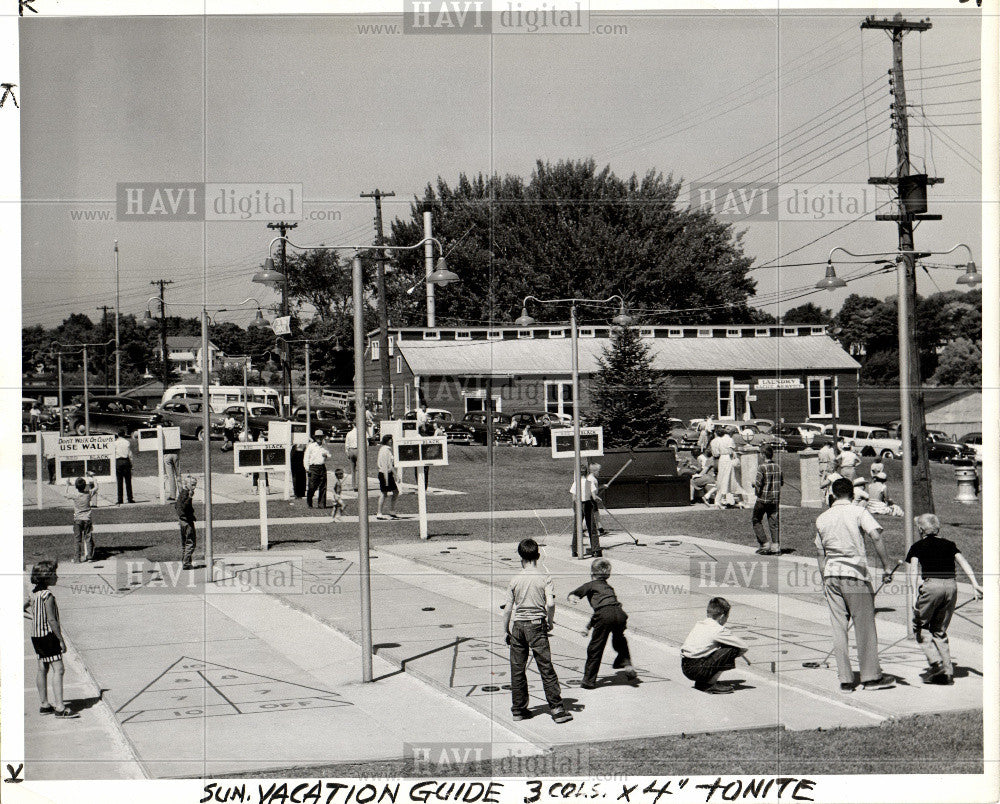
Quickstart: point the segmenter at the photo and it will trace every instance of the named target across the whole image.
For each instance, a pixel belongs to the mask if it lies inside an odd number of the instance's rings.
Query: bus
[[[209,388],[209,405],[213,412],[220,413],[230,405],[251,402],[267,404],[284,416],[284,412],[279,392],[271,387],[247,385],[245,395],[243,385],[222,386],[212,384]],[[178,398],[203,398],[203,386],[196,384],[177,384],[166,389],[161,400],[161,405]]]

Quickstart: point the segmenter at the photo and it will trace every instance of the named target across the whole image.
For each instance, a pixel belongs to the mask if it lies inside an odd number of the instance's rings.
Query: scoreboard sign
[[[116,476],[113,458],[114,435],[61,436],[57,442],[55,455],[57,468],[57,481],[90,475],[97,480],[110,480]]]
[[[447,440],[445,436],[429,437],[418,437],[393,438],[394,461],[397,467],[402,468],[423,466],[448,465],[447,448]]]
[[[259,472],[287,472],[290,468],[290,445],[273,444],[266,442],[251,442],[234,444],[234,472],[244,474]]]
[[[400,439],[418,437],[417,428],[417,423],[415,419],[396,419],[392,420],[384,420],[380,423],[379,436],[392,435],[394,442]]]
[[[580,457],[594,457],[603,455],[603,427],[580,427]],[[551,430],[551,457],[556,458],[574,458],[573,428],[560,428]]]

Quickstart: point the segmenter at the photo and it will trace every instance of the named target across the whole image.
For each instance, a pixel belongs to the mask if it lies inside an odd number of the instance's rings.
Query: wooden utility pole
[[[385,282],[385,253],[376,249],[377,271],[377,300],[379,327],[380,377],[382,391],[383,409],[388,418],[393,418],[395,414],[391,382],[388,340],[388,317]],[[377,188],[373,191],[360,193],[361,198],[374,198],[376,209],[375,220],[376,246],[381,246],[384,242],[381,200],[384,197],[395,197],[394,191],[384,192]],[[419,400],[415,400],[415,407],[419,407]]]
[[[161,311],[160,343],[162,354],[162,372],[161,376],[165,392],[170,383],[170,368],[167,344],[167,331],[165,297],[165,286],[174,283],[169,280],[160,279],[158,280],[152,280],[150,284],[159,288],[159,298]]]
[[[276,223],[268,223],[267,228],[279,231],[281,236],[280,245],[280,270],[283,276],[280,290],[281,296],[281,303],[280,312],[281,316],[289,316],[288,289],[288,278],[286,258],[286,244],[285,240],[287,231],[298,227],[296,223],[280,221]],[[290,344],[286,339],[282,347],[282,400],[288,398],[289,412],[292,408],[291,389],[291,349]]]

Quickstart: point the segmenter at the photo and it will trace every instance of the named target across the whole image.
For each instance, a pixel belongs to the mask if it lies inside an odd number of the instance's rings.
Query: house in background
[[[167,349],[172,371],[179,373],[202,373],[202,342],[200,337],[194,336],[173,336],[167,338]],[[209,342],[208,369],[210,373],[217,361],[224,359],[224,355],[213,343]],[[155,353],[157,362],[162,362],[162,353],[158,344]]]
[[[955,389],[955,393],[951,396],[928,406],[925,412],[926,428],[939,430],[958,438],[970,432],[981,432],[983,424],[982,406],[983,402],[982,391],[978,389]]]
[[[722,420],[737,421],[752,418],[767,418],[792,422],[807,420],[858,422],[858,363],[828,335],[824,326],[795,324],[754,326],[690,325],[636,327],[651,348],[655,368],[669,378],[669,414],[684,419],[712,416]],[[365,384],[371,397],[378,399],[384,412],[398,417],[424,400],[429,406],[448,409],[458,418],[470,411],[483,409],[488,385],[497,409],[506,412],[533,410],[572,414],[571,336],[568,325],[538,325],[526,328],[403,328],[391,330],[388,354],[382,356],[375,332],[370,337],[365,356]],[[579,335],[580,406],[583,414],[590,412],[593,384],[602,354],[611,344],[610,326],[580,326]],[[382,360],[389,360],[391,386],[389,399],[383,399],[380,370]]]

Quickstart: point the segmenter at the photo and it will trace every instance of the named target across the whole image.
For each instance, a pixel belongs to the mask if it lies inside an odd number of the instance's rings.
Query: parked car
[[[511,413],[511,419],[510,434],[512,438],[520,436],[527,426],[531,434],[540,446],[551,446],[551,429],[556,428],[562,428],[573,425],[571,419],[568,425],[562,418],[563,414],[555,414],[544,411],[520,411]]]
[[[49,409],[39,405],[41,415],[39,421],[39,427],[43,430],[54,430],[58,429],[58,413],[53,414]],[[37,400],[30,398],[22,397],[22,431],[30,431],[33,427],[30,413],[33,406],[37,404]]]
[[[983,456],[982,437],[982,432],[970,432],[960,437],[957,441],[974,450],[976,463],[982,463]]]
[[[169,401],[154,410],[162,416],[164,426],[173,426],[180,427],[181,438],[194,438],[200,441],[204,441],[204,409],[202,400],[188,397]],[[209,438],[221,435],[221,426],[223,419],[218,413],[210,412]]]
[[[797,452],[806,449],[818,450],[823,446],[832,443],[832,436],[824,434],[820,430],[804,427],[799,423],[786,424],[782,423],[774,426],[771,433],[785,441],[785,450],[789,452]]]
[[[113,434],[124,428],[129,435],[138,429],[153,427],[163,422],[161,414],[144,408],[139,401],[132,398],[119,396],[89,397],[88,415],[91,433],[102,433]],[[82,406],[70,414],[69,425],[70,430],[79,434],[85,434],[87,417]]]
[[[433,408],[427,408],[427,416],[435,425],[443,427],[449,443],[471,444],[474,430],[471,426],[463,422],[455,421],[453,414],[448,410]],[[417,418],[417,410],[411,410],[404,415],[403,419],[412,421]]]
[[[318,429],[323,430],[329,440],[336,441],[344,441],[354,424],[353,420],[348,420],[342,407],[330,405],[320,405],[310,407],[310,421],[307,429],[310,434]],[[293,416],[293,421],[306,422],[306,406],[300,406],[295,409]]]
[[[866,457],[879,456],[883,461],[902,458],[902,443],[900,439],[891,437],[888,429],[861,425],[838,424],[837,435],[839,439],[850,441],[861,456]],[[832,435],[833,429],[832,423],[823,426],[823,434]]]
[[[778,450],[787,450],[787,443],[784,438],[771,432],[763,432],[759,426],[748,422],[741,422],[737,433],[732,437],[737,448],[747,444],[758,448],[769,445]]]
[[[945,463],[966,462],[976,462],[976,454],[974,449],[951,439],[943,433],[936,433],[932,436],[932,431],[929,431],[926,443],[929,460]]]
[[[472,441],[485,446],[487,438],[487,413],[483,411],[470,411],[463,416],[462,423],[472,428]],[[494,441],[509,438],[509,431],[511,423],[511,417],[505,413],[493,412],[493,421]]]
[[[681,419],[671,418],[667,420],[670,428],[665,444],[666,447],[683,450],[696,450],[700,434],[697,422],[687,426]]]
[[[246,425],[249,431],[250,440],[256,440],[261,433],[267,434],[270,421],[288,421],[285,417],[281,416],[273,406],[251,402],[246,405]],[[222,421],[230,414],[234,417],[241,428],[244,424],[244,405],[238,404],[226,407],[220,416],[219,431],[220,437],[222,432]]]

